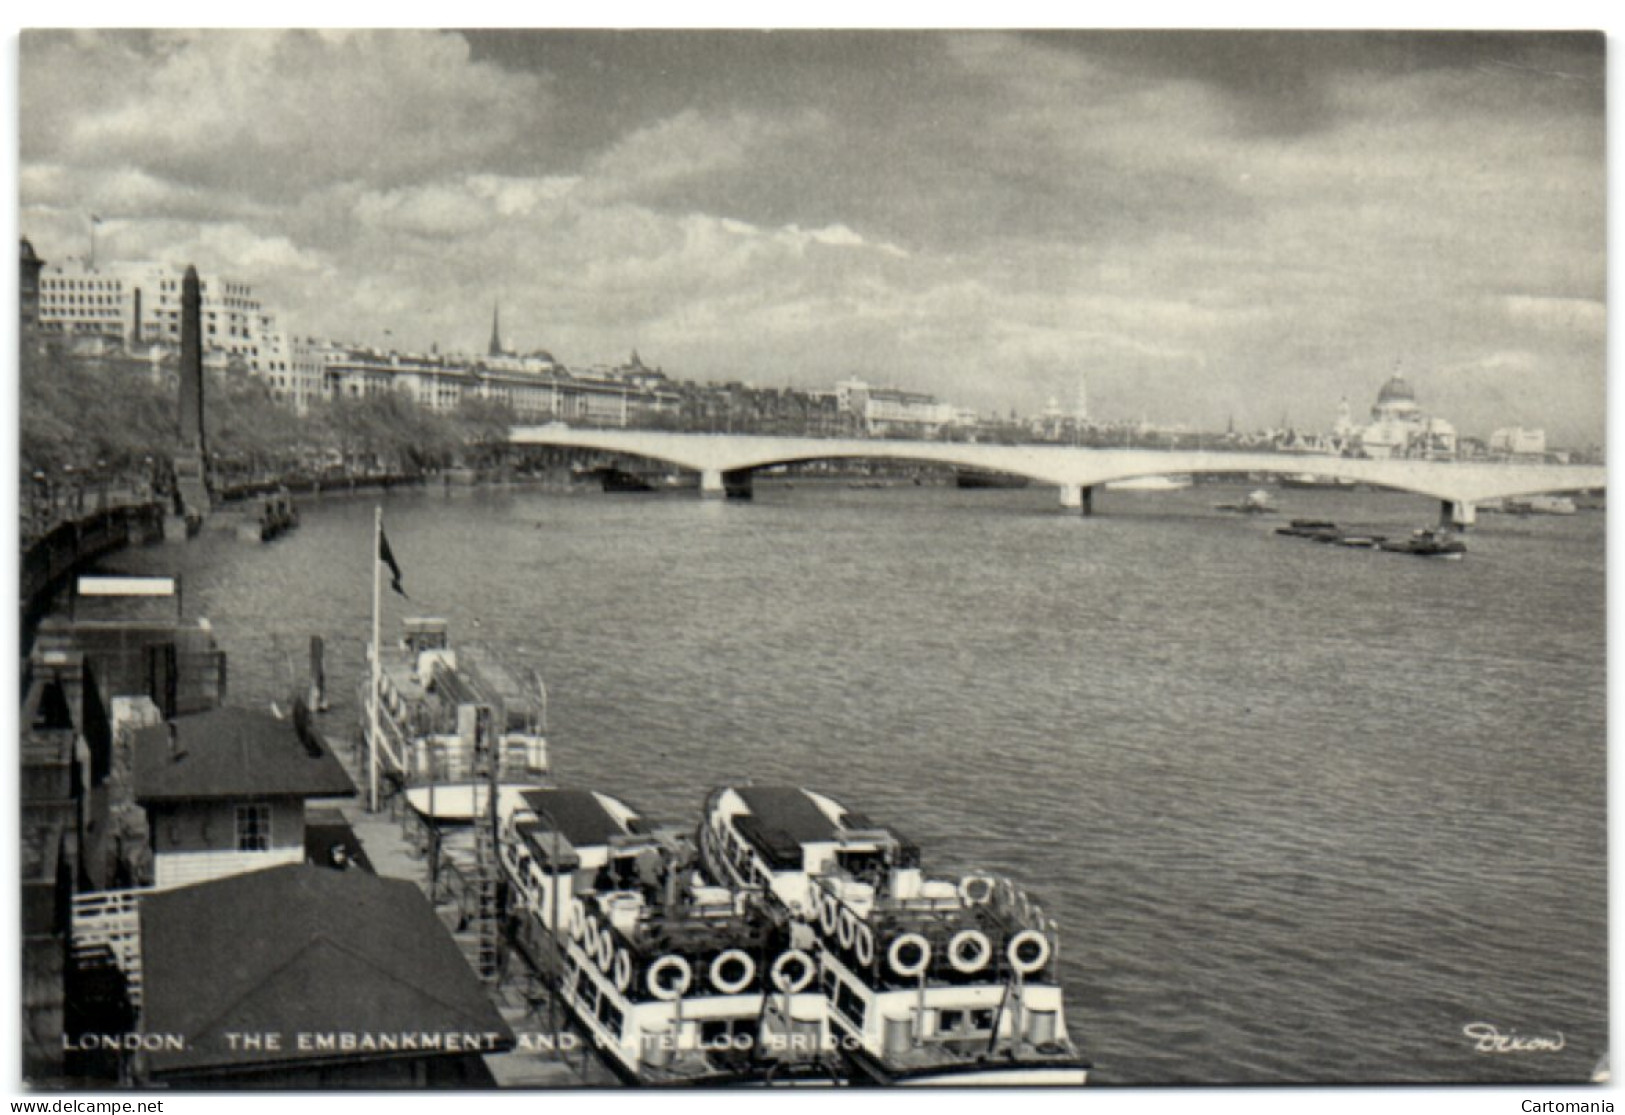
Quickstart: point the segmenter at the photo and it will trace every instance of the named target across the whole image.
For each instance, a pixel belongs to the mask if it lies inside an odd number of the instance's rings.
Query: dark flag
[[[393,554],[386,536],[380,527],[379,534],[379,547],[378,558],[389,567],[392,579],[392,588],[404,598],[408,598],[402,586],[402,571]]]

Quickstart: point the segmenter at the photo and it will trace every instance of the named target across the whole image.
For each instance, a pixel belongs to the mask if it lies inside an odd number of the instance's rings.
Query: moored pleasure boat
[[[696,852],[688,833],[651,828],[631,807],[605,794],[579,790],[545,789],[499,792],[498,857],[507,880],[516,941],[533,965],[550,977],[555,992],[612,1070],[629,1083],[660,1085],[709,1085],[743,1083],[836,1083],[840,1077],[817,981],[817,961],[783,913],[756,896],[713,885],[695,868]]]
[[[1056,967],[1057,927],[1027,894],[1009,880],[974,874],[957,881],[927,878],[916,845],[821,794],[795,787],[735,786],[712,792],[699,836],[701,860],[714,877],[730,886],[756,888],[779,902],[817,943],[818,986],[828,1006],[828,1019],[851,1066],[875,1083],[895,1084],[1077,1085],[1086,1082],[1088,1070],[1068,1032]]]
[[[489,814],[491,773],[484,765],[493,760],[498,787],[538,788],[549,783],[549,760],[545,731],[545,695],[538,677],[521,680],[508,666],[477,645],[451,649],[445,619],[415,617],[405,619],[399,654],[379,661],[378,711],[379,752],[386,776],[396,783],[414,812],[429,825],[466,825]],[[372,730],[364,681],[361,711],[363,737]]]

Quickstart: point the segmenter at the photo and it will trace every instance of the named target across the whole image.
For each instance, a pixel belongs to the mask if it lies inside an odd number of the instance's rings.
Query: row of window
[[[826,967],[822,974],[821,985],[826,1000],[861,1033],[865,1023],[868,1003],[867,999],[855,990],[853,986],[839,976],[833,969]]]
[[[624,1016],[622,1010],[614,1003],[610,995],[602,991],[594,978],[584,974],[573,956],[566,958],[565,993],[567,998],[574,996],[585,1014],[594,1015],[617,1041],[622,1035]]]

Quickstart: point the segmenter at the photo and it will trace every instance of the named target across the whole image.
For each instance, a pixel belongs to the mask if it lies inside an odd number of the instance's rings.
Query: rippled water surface
[[[386,496],[386,526],[413,599],[386,601],[389,636],[404,613],[447,616],[455,639],[500,647],[547,678],[555,765],[562,782],[623,795],[657,820],[692,823],[710,786],[743,778],[809,784],[911,835],[944,874],[980,867],[1015,874],[1059,921],[1071,1024],[1105,1083],[1586,1080],[1606,1045],[1604,517],[1482,518],[1465,562],[1441,563],[1274,536],[1279,519],[1303,515],[1400,534],[1435,517],[1436,503],[1397,494],[1282,492],[1283,516],[1243,519],[1212,510],[1237,489],[1098,494],[1092,520],[1059,513],[1053,491],[759,486],[753,503],[496,489]],[[372,501],[308,503],[298,532],[265,546],[223,531],[110,559],[122,571],[182,571],[188,613],[210,616],[229,655],[235,703],[285,698],[311,633],[327,639],[336,731],[348,732],[369,623]],[[1522,1036],[1563,1037],[1558,1053],[1479,1054],[1462,1029],[1476,1020]]]

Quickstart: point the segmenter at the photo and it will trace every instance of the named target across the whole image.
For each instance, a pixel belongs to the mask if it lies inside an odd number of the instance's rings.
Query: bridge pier
[[[1470,501],[1460,501],[1442,500],[1440,506],[1439,527],[1465,531],[1476,524],[1476,504]]]
[[[753,495],[752,470],[748,469],[729,470],[713,469],[701,469],[700,494],[702,498],[751,499]]]
[[[1059,492],[1061,507],[1065,510],[1078,509],[1083,517],[1092,516],[1092,508],[1093,486],[1086,486],[1075,484],[1061,484]]]

